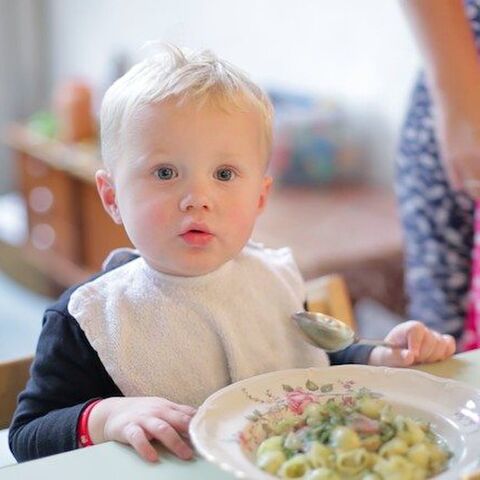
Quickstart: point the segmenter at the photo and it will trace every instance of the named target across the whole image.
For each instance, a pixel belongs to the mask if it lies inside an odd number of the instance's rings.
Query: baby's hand
[[[380,365],[394,367],[405,367],[421,363],[431,363],[446,359],[452,355],[455,351],[455,341],[452,336],[441,334],[430,329],[420,322],[416,321],[407,321],[395,326],[387,335],[384,340],[390,343],[403,347],[402,349],[391,349],[387,347],[376,346],[372,351],[368,363],[371,365]]]
[[[150,442],[157,439],[169,450],[182,459],[187,460],[192,458],[194,452],[185,439],[188,433],[189,424],[196,410],[189,406],[177,404],[163,398],[155,397],[133,397],[127,398],[115,397],[102,400],[92,409],[88,421],[88,428],[93,444],[113,440],[131,445],[144,459],[154,462],[158,460],[157,452]]]

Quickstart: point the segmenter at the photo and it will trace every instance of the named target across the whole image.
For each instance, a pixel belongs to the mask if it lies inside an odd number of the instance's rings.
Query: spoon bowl
[[[292,315],[293,320],[309,343],[321,348],[327,352],[334,352],[342,350],[355,343],[393,348],[404,348],[389,343],[382,340],[364,339],[357,336],[353,330],[345,323],[335,318],[325,314],[314,312],[301,311]]]

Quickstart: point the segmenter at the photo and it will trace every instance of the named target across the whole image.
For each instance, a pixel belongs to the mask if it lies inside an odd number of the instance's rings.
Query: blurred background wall
[[[46,5],[43,1],[27,0],[0,0],[0,134],[6,123],[14,119],[21,119],[27,117],[34,111],[43,106],[51,88],[50,79],[50,55],[48,50],[47,31]],[[9,150],[0,142],[0,193],[7,191],[14,188],[14,170]]]
[[[0,127],[9,119],[23,117],[40,106],[48,107],[53,86],[63,79],[80,76],[93,86],[97,105],[112,76],[113,60],[124,54],[133,62],[146,53],[140,49],[146,41],[156,39],[194,48],[210,48],[243,68],[264,86],[301,91],[342,102],[357,119],[357,124],[366,129],[363,119],[368,117],[369,136],[375,128],[381,134],[372,136],[371,148],[374,176],[383,182],[390,179],[395,140],[408,93],[418,62],[418,56],[396,0],[244,0],[240,2],[229,0],[91,0],[1,0],[0,59],[2,63],[0,97],[3,105],[0,116]],[[4,153],[0,186],[2,192],[12,187],[12,171]]]

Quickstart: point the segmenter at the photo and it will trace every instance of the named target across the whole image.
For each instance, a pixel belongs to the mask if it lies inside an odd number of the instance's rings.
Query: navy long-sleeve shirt
[[[124,396],[106,371],[96,352],[90,344],[76,320],[68,313],[68,303],[71,295],[79,285],[66,291],[55,304],[49,307],[44,314],[43,325],[31,371],[31,376],[24,391],[20,394],[17,407],[9,432],[9,446],[17,461],[25,461],[75,449],[77,445],[77,426],[80,415],[91,399]],[[367,363],[372,348],[364,345],[353,345],[342,351],[329,355],[331,364],[360,363]],[[106,271],[121,265],[112,263]],[[137,257],[131,254],[123,263]]]

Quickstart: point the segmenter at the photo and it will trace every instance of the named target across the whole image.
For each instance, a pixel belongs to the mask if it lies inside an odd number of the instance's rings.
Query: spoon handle
[[[383,340],[368,339],[362,338],[355,338],[355,342],[354,343],[365,345],[382,346],[393,349],[402,349],[406,347],[392,344]]]

